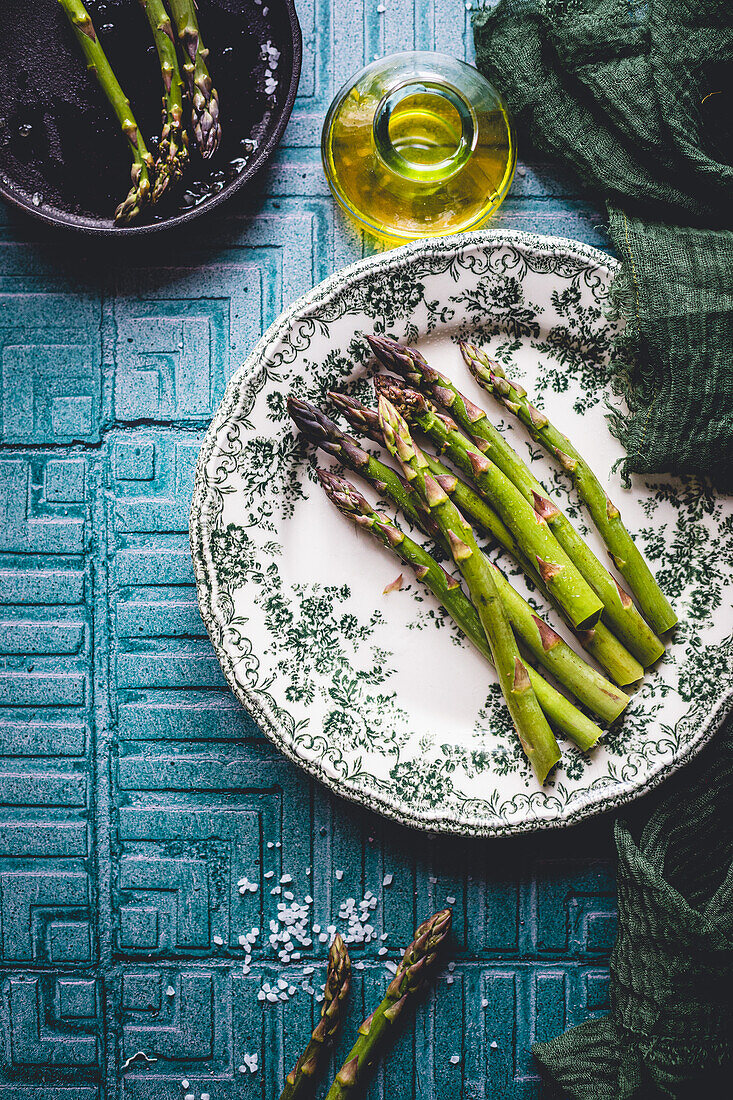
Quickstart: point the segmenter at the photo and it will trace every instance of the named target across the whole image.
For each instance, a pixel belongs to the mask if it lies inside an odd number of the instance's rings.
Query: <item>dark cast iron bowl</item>
[[[286,126],[296,95],[301,64],[301,34],[293,0],[197,0],[202,36],[210,51],[210,70],[221,101],[222,143],[213,159],[205,163],[191,146],[191,163],[182,184],[130,226],[118,227],[113,223],[113,212],[130,187],[130,160],[126,144],[95,77],[89,73],[58,0],[1,0],[2,47],[0,58],[0,196],[42,221],[96,235],[122,236],[147,235],[176,226],[217,207],[246,185],[273,154]],[[108,58],[133,107],[140,128],[152,148],[161,127],[161,77],[147,20],[137,0],[87,0],[87,5]],[[269,97],[264,90],[267,62],[261,47],[268,41],[281,53],[274,71],[278,89]]]

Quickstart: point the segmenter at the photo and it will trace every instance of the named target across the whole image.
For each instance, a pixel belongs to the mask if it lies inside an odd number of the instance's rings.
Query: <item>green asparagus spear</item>
[[[463,353],[477,382],[496,397],[526,425],[531,435],[556,457],[571,476],[581,497],[585,501],[594,523],[609,550],[612,559],[632,590],[645,617],[654,630],[663,633],[675,626],[677,616],[659,587],[648,565],[622,522],[618,508],[611,502],[594,473],[566,436],[557,429],[544,414],[531,405],[523,388],[509,381],[501,367],[472,345]]]
[[[520,656],[510,623],[497,589],[494,570],[479,549],[472,530],[450,499],[431,474],[422,452],[412,441],[407,424],[396,410],[384,397],[380,397],[379,414],[387,448],[401,463],[406,476],[423,500],[450,545],[452,555],[465,580],[490,645],[501,688],[524,751],[532,766],[538,781],[543,784],[549,771],[560,758],[559,748],[536,697],[525,665]]]
[[[485,412],[466,398],[447,377],[431,368],[419,352],[382,337],[374,337],[369,340],[382,362],[394,367],[413,385],[417,384],[434,398],[471,437],[484,455],[491,459],[546,521],[556,540],[603,603],[603,617],[607,625],[643,665],[651,665],[664,653],[664,645],[644,620],[626,592],[620,587],[555,502],[548,499],[542,485],[504,437],[489,420]],[[466,362],[470,364],[470,345],[463,344],[462,351]]]
[[[182,178],[188,158],[188,135],[183,126],[182,78],[179,70],[171,21],[162,0],[140,0],[150,25],[159,59],[164,90],[163,99],[163,125],[156,168],[156,177],[151,196],[153,204],[159,200],[169,185],[174,185]]]
[[[414,569],[418,579],[429,588],[449,613],[462,631],[489,662],[493,665],[490,647],[475,609],[457,581],[419,544],[410,539],[389,516],[375,510],[352,484],[329,471],[319,470],[318,475],[328,496],[342,513],[359,527],[367,530],[389,550]],[[584,751],[590,749],[602,735],[602,730],[549,683],[532,667],[528,666],[527,671],[541,707],[549,721],[558,732],[570,738]]]
[[[100,43],[91,19],[81,0],[58,0],[72,27],[86,60],[88,70],[94,73],[118,120],[123,133],[127,139],[132,158],[131,178],[132,186],[128,194],[115,210],[115,222],[124,225],[136,218],[149,198],[153,171],[153,158],[147,149],[128,100],[119,84]]]
[[[336,1077],[325,1100],[355,1100],[393,1032],[394,1025],[409,1002],[414,1001],[423,990],[434,973],[439,952],[450,930],[452,918],[451,909],[446,909],[437,913],[418,927],[413,942],[405,952],[394,977],[388,987],[384,999],[371,1015],[361,1024],[356,1042]]]
[[[426,514],[419,497],[405,480],[391,468],[361,448],[355,440],[345,434],[335,423],[313,404],[290,395],[287,400],[288,412],[301,433],[319,448],[333,456],[345,466],[369,480],[380,491],[387,495],[403,512],[411,524],[431,534],[426,527]]]
[[[425,396],[399,379],[380,375],[374,379],[377,392],[387,397],[407,420],[423,430],[455,464],[470,477],[475,476],[470,457],[471,444],[448,415],[438,411]],[[575,631],[584,648],[603,666],[621,687],[637,682],[643,675],[643,667],[612,634],[603,622],[599,621],[589,630]],[[496,532],[494,526],[486,527],[513,556],[523,570],[538,586],[545,596],[557,605],[572,627],[572,620],[560,603],[551,585],[547,584],[537,568],[520,546],[514,548]],[[466,511],[482,527],[484,522],[474,501]],[[482,493],[480,479],[473,477],[476,489]],[[443,486],[448,492],[450,487],[447,481]]]
[[[330,948],[321,1017],[305,1050],[288,1076],[280,1100],[299,1100],[312,1095],[315,1078],[324,1068],[326,1057],[341,1023],[341,1003],[346,997],[350,988],[351,964],[347,949],[341,936],[337,933]]]
[[[184,70],[191,98],[193,127],[197,145],[203,159],[209,159],[215,153],[221,139],[221,131],[218,94],[213,86],[207,65],[209,53],[202,40],[197,18],[194,0],[169,0],[177,34],[185,55]]]

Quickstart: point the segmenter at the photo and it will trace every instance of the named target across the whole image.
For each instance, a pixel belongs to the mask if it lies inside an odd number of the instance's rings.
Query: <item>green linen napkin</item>
[[[569,165],[607,200],[612,240],[623,262],[615,294],[627,319],[625,347],[618,347],[618,386],[630,411],[611,422],[627,453],[623,472],[667,472],[711,475],[723,488],[733,486],[733,137],[733,3],[728,0],[501,0],[497,7],[477,12],[474,22],[477,66],[503,95],[515,117],[521,137]]]
[[[656,1097],[709,1098],[729,1095],[733,1056],[733,723],[730,717],[709,748],[672,780],[651,816],[644,803],[629,816],[646,817],[646,823],[637,827],[617,821],[619,931],[611,960],[611,1015],[585,1023],[548,1042],[534,1045],[533,1051],[543,1067],[573,1100],[626,1100]]]

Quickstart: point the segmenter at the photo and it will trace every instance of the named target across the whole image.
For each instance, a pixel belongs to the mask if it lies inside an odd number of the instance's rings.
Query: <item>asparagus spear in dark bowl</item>
[[[182,178],[188,159],[188,135],[183,124],[182,80],[178,64],[174,37],[170,18],[162,0],[139,0],[149,22],[159,59],[164,91],[163,98],[163,124],[156,166],[156,177],[152,193],[152,202],[157,202],[169,186],[177,183]]]
[[[68,19],[87,62],[87,68],[94,73],[112,108],[127,140],[132,157],[131,179],[132,186],[127,196],[116,209],[115,220],[118,224],[126,224],[137,217],[150,196],[153,167],[153,159],[146,146],[128,100],[115,75],[100,43],[92,21],[81,0],[58,0]]]
[[[218,94],[212,83],[207,64],[209,51],[204,45],[199,27],[194,0],[169,0],[177,34],[186,57],[184,72],[191,98],[192,122],[195,139],[202,157],[207,160],[217,151],[221,138],[221,127]]]

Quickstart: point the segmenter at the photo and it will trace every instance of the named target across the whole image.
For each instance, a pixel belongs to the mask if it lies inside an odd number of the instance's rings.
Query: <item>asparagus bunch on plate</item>
[[[402,468],[402,475],[369,451],[314,405],[291,396],[288,411],[308,440],[371,483],[400,509],[412,528],[426,532],[440,555],[451,557],[462,576],[471,598],[431,553],[333,471],[318,471],[322,486],[341,512],[411,566],[483,655],[493,662],[521,743],[541,783],[560,756],[550,725],[585,750],[597,742],[602,730],[526,661],[527,654],[602,722],[610,725],[623,712],[630,698],[620,688],[640,680],[644,669],[664,652],[663,643],[632,600],[586,544],[531,471],[479,408],[461,393],[448,378],[432,369],[418,352],[380,336],[369,340],[382,363],[398,370],[402,377],[377,375],[378,413],[347,394],[332,392],[328,396],[358,433],[386,447]],[[615,679],[618,688],[584,660],[522,596],[478,547],[474,527],[513,557],[533,585],[559,608],[585,648]],[[475,349],[466,347],[463,353],[479,380],[523,418],[554,453],[560,448],[557,431],[523,399],[527,397]],[[414,442],[410,425],[437,445],[438,455],[426,453]],[[563,461],[582,462],[563,436]],[[595,504],[589,476],[583,467],[584,490]],[[605,518],[615,523],[614,509],[605,504]],[[613,538],[628,538],[614,527]],[[626,562],[633,557],[625,546]]]
[[[481,553],[480,567],[492,576],[513,631],[531,655],[581,702],[607,724],[614,722],[630,699],[579,657],[510,584],[509,580]],[[358,526],[368,529],[403,560],[415,567],[417,577],[429,587],[488,660],[492,660],[490,647],[478,614],[455,579],[446,573],[430,553],[399,529],[384,513],[374,511],[352,485],[328,471],[318,471],[321,482],[333,503]],[[451,544],[408,479],[365,450],[313,404],[292,396],[288,400],[288,410],[303,436],[361,476],[400,508],[412,526],[425,532],[450,555]],[[525,670],[545,716],[559,733],[572,739],[583,751],[592,748],[604,731],[530,666],[525,663]],[[427,458],[439,484],[450,491],[454,499],[468,500],[492,535],[511,540],[512,536],[495,516],[493,522],[484,502],[462,481],[462,492],[456,493],[458,479],[434,457]],[[350,408],[355,426],[367,429],[371,437],[384,439],[375,413],[344,395],[331,394],[335,402]]]
[[[503,603],[513,628],[533,658],[544,667],[585,706],[604,722],[609,724],[616,720],[628,703],[628,697],[578,656],[513,587],[501,571],[489,563]],[[333,421],[310,403],[290,397],[288,404],[291,416],[306,438],[362,476],[398,506],[412,525],[421,528],[450,555],[450,546],[426,508],[421,512],[421,501],[409,482],[346,436]],[[579,741],[574,734],[579,722],[574,712],[569,723],[567,712],[561,707],[561,713],[549,720],[586,750],[603,732],[594,725],[591,738],[585,723]],[[339,488],[346,486],[357,496],[334,494],[335,483],[327,472],[320,472],[321,482],[331,498],[340,508],[348,500],[353,519],[358,511],[350,506],[359,500],[366,503],[353,487],[342,481]],[[444,471],[435,477],[456,503],[463,496],[455,491],[458,480],[436,461],[425,455],[427,462]],[[383,527],[388,518],[381,515],[376,534],[389,530],[389,542],[395,549],[398,541],[395,526]],[[423,551],[418,565],[424,565],[431,556],[411,540],[407,541],[414,559],[415,551]],[[477,510],[481,511],[484,502],[473,495]],[[467,496],[472,497],[470,488],[460,483]],[[470,515],[470,509],[463,508],[464,515]],[[356,522],[367,526],[362,518]],[[364,408],[363,413],[369,415],[371,411]]]

